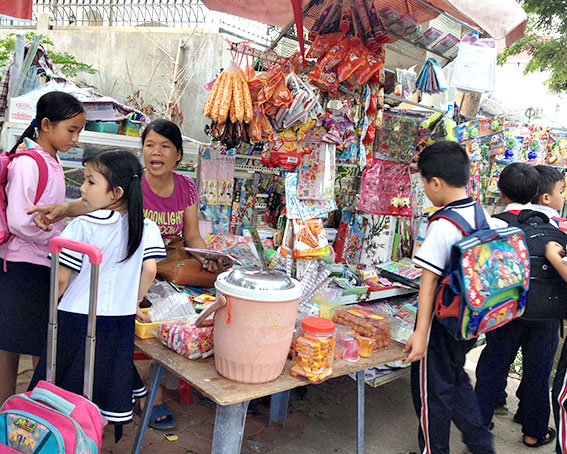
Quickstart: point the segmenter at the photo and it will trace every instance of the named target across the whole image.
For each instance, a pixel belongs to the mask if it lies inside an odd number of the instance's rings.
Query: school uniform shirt
[[[425,239],[416,254],[414,261],[415,264],[432,272],[437,275],[442,275],[445,268],[448,265],[452,246],[463,238],[463,234],[451,221],[444,219],[437,219],[429,224]],[[451,209],[463,217],[472,227],[476,227],[475,218],[475,201],[471,198],[466,198],[461,200],[455,201],[445,206],[443,209]],[[488,223],[491,228],[500,228],[507,227],[507,223],[498,219],[492,218],[485,210],[484,212]]]
[[[90,214],[76,218],[65,228],[60,236],[88,243],[101,249],[103,257],[99,272],[97,316],[122,316],[135,314],[142,266],[143,261],[149,259],[161,260],[166,257],[165,248],[157,224],[145,218],[142,240],[138,249],[128,260],[122,261],[126,254],[128,238],[128,216],[111,210],[99,210]],[[60,264],[78,272],[76,276],[71,276],[68,286],[58,306],[59,310],[80,314],[88,314],[91,265],[87,256],[78,252],[65,249],[60,253]]]
[[[49,248],[49,241],[53,238],[59,236],[64,226],[64,221],[54,223],[52,231],[43,231],[36,226],[33,221],[35,214],[28,215],[27,213],[34,204],[39,176],[39,167],[33,158],[26,156],[20,156],[11,161],[8,168],[6,188],[7,200],[7,208],[6,212],[8,225],[11,235],[7,242],[0,246],[0,257],[10,262],[24,262],[38,265],[51,266],[48,258]],[[63,170],[59,158],[54,158],[39,145],[31,140],[27,139],[18,148],[19,152],[30,148],[40,154],[46,162],[48,170],[48,178],[44,192],[38,201],[38,205],[59,204],[65,202],[65,182]]]
[[[533,210],[540,212],[549,217],[550,223],[557,227],[558,227],[557,217],[558,218],[560,218],[560,215],[558,211],[548,206],[536,204],[533,204]]]
[[[186,208],[195,204],[198,200],[197,190],[194,181],[189,177],[172,171],[174,182],[174,189],[172,195],[168,197],[161,197],[153,192],[144,175],[142,179],[143,205],[144,216],[157,224],[163,237],[178,236],[183,236],[184,216],[184,212]]]

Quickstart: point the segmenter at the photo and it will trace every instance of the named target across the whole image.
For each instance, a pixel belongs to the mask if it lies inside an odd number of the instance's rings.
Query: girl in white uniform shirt
[[[82,200],[92,213],[75,219],[65,228],[61,236],[95,245],[101,249],[103,256],[99,277],[93,399],[109,422],[117,425],[116,436],[120,436],[122,424],[130,422],[132,418],[132,377],[134,338],[134,324],[139,304],[156,275],[156,261],[166,256],[159,229],[155,223],[143,217],[141,180],[142,168],[135,155],[125,150],[108,149],[89,155],[83,161],[85,168],[85,181],[81,187]],[[84,350],[87,321],[90,278],[90,263],[82,254],[64,249],[60,255],[59,294],[63,295],[58,307],[58,340],[56,384],[81,395],[83,387]],[[45,353],[35,371],[31,387],[45,376]]]

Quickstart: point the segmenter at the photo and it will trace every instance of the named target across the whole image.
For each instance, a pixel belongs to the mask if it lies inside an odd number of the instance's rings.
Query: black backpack
[[[498,214],[493,217],[506,221],[511,226],[517,226],[525,232],[525,240],[530,256],[530,277],[529,290],[527,296],[526,309],[522,318],[532,320],[567,319],[567,284],[560,276],[555,269],[545,257],[545,247],[548,242],[554,241],[565,247],[567,243],[567,235],[551,224],[548,217],[543,213],[531,210],[522,210],[518,215],[508,212]]]

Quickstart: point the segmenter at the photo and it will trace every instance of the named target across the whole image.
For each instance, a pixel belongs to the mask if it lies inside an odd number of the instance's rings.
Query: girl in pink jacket
[[[15,392],[19,360],[21,353],[34,356],[34,365],[45,346],[47,334],[50,275],[50,262],[48,258],[48,243],[51,238],[60,235],[63,225],[62,221],[54,225],[54,230],[44,231],[36,227],[33,221],[34,215],[26,214],[33,205],[39,177],[38,164],[29,156],[20,156],[12,161],[9,167],[6,188],[8,202],[6,214],[11,237],[0,247],[0,405]],[[74,96],[63,92],[52,92],[44,95],[38,100],[35,118],[21,136],[12,150],[32,149],[40,154],[46,162],[49,174],[46,187],[38,202],[42,204],[63,203],[65,198],[65,179],[57,151],[66,152],[77,143],[79,135],[85,124],[86,118],[83,106]]]

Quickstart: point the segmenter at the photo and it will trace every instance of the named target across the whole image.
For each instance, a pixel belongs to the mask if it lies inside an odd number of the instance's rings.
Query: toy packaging
[[[366,230],[364,237],[360,261],[364,265],[372,267],[389,260],[391,257],[394,240],[395,219],[390,216],[385,216],[365,214],[364,217],[367,219]]]
[[[366,168],[362,176],[361,189],[361,200],[359,206],[360,209],[369,213],[379,215],[391,215],[399,217],[406,217],[410,218],[412,215],[411,200],[411,183],[409,165],[403,163],[374,159],[372,165]]]

